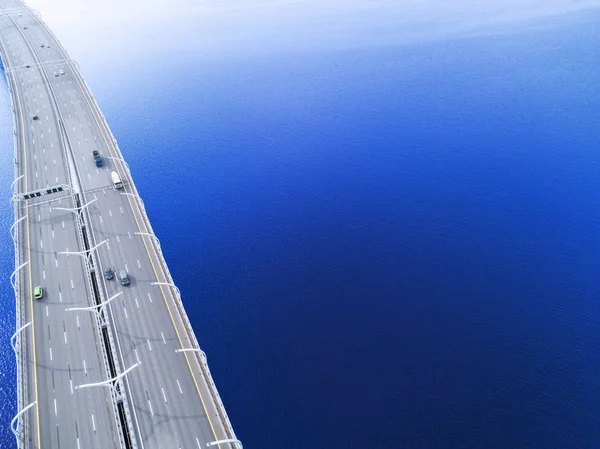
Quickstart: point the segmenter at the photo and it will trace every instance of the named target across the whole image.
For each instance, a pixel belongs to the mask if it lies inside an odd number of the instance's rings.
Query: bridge
[[[184,309],[180,293],[171,276],[124,157],[78,67],[38,15],[19,0],[0,0],[0,52],[12,103],[14,134],[13,224],[10,230],[15,250],[15,270],[11,276],[16,302],[16,330],[11,340],[17,364],[18,412],[10,424],[19,448],[100,448],[148,449],[169,448],[241,448],[215,386],[205,356],[198,343]],[[98,151],[104,163],[97,167],[91,152]],[[111,280],[104,272],[108,267],[115,273]],[[130,284],[120,280],[122,269]]]

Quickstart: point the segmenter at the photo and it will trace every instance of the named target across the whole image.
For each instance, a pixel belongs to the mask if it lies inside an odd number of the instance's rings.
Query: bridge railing
[[[13,242],[15,268],[21,267],[25,258],[24,247],[20,238],[26,232],[23,228],[27,225],[23,221],[21,206],[22,202],[14,201],[15,195],[20,189],[20,183],[18,158],[19,144],[18,125],[15,106],[17,103],[11,77],[6,75],[11,102],[13,125],[13,137],[14,177],[12,197],[14,224],[9,231]],[[28,397],[32,390],[28,384],[27,357],[29,349],[29,344],[23,345],[23,334],[15,335],[16,380],[17,388],[17,411],[23,410],[30,401]],[[29,321],[25,302],[27,289],[24,284],[24,280],[20,269],[16,269],[11,278],[11,283],[13,287],[15,296],[15,329],[20,329]],[[29,422],[29,414],[25,413],[19,417],[18,428],[21,432],[17,437],[17,448],[24,447],[24,436],[28,434]],[[2,65],[6,67],[4,56],[5,52],[3,45],[1,45],[0,58]]]

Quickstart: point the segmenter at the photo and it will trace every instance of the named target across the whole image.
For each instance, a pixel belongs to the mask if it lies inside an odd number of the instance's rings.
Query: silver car
[[[130,283],[129,277],[128,276],[126,270],[122,269],[119,273],[119,279],[122,285],[124,286],[128,286]]]

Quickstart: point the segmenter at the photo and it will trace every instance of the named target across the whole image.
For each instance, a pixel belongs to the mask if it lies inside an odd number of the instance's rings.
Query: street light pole
[[[206,362],[207,358],[207,357],[205,352],[199,348],[182,348],[174,350],[176,353],[187,352],[199,352]]]
[[[126,370],[122,373],[112,378],[105,381],[93,383],[79,385],[75,386],[75,390],[92,387],[99,386],[107,386],[114,390],[114,384],[131,371],[141,364],[141,361],[138,362]]]
[[[28,264],[29,264],[29,261],[27,261],[22,264],[14,270],[10,277],[10,281],[13,288],[14,289],[16,289],[15,281],[14,279],[17,272]]]
[[[232,443],[236,445],[239,449],[243,449],[243,445],[242,445],[241,441],[240,441],[236,439],[221,439],[223,440],[214,441],[210,443],[207,443],[207,447],[209,447],[221,444],[228,443]]]
[[[122,195],[129,196],[133,197],[139,200],[141,204],[145,211],[145,204],[142,198],[138,195],[133,193],[127,192],[121,192],[120,194]]]
[[[71,255],[78,255],[84,257],[88,256],[91,252],[99,247],[103,244],[108,242],[108,239],[106,239],[101,242],[88,250],[80,251],[76,252],[68,251],[58,252],[58,254],[63,254],[68,256]]]
[[[154,238],[159,248],[161,248],[161,245],[159,239],[154,234],[145,232],[134,232],[135,235],[145,236],[152,237]]]
[[[126,166],[128,171],[130,172],[129,164],[123,159],[121,158],[119,158],[108,156],[105,158],[108,159],[121,162],[122,163]]]
[[[26,218],[28,217],[26,215],[22,217],[21,218],[14,222],[9,231],[11,236],[13,238],[13,242],[15,239],[15,235],[13,232],[14,229],[17,224]]]
[[[102,303],[92,306],[88,307],[74,308],[68,308],[64,310],[67,311],[91,311],[98,314],[102,311],[103,307],[105,306],[111,301],[124,293],[121,291]]]
[[[162,282],[152,282],[151,285],[162,285],[171,287],[175,289],[176,290],[179,297],[181,300],[181,294],[179,289],[176,285],[172,283]]]
[[[14,425],[15,421],[19,420],[20,416],[22,415],[28,410],[32,407],[37,404],[37,401],[33,402],[23,409],[12,419],[10,424],[11,430],[15,436],[18,442],[20,432],[19,429],[14,427]],[[16,446],[20,447],[19,445]]]
[[[24,177],[25,176],[24,174],[20,176],[13,180],[13,182],[11,184],[10,189],[14,189],[13,188],[17,181],[18,181]]]
[[[94,199],[90,201],[83,205],[78,208],[71,208],[55,207],[52,209],[57,210],[62,210],[71,212],[76,213],[76,214],[81,212],[84,208],[88,207],[88,206],[98,200],[96,199]]]
[[[17,353],[16,344],[16,339],[19,333],[21,332],[32,324],[32,321],[30,321],[24,325],[15,331],[15,332],[11,338],[10,341],[14,352]]]

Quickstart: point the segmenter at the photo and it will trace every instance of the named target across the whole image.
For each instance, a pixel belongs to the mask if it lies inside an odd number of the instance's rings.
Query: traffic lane
[[[154,372],[163,369],[165,365],[170,367],[179,366],[182,371],[175,380],[180,379],[178,383],[173,381],[173,373],[160,372],[164,377],[158,381],[166,384],[165,389],[171,390],[167,395],[175,397],[181,394],[180,389],[181,379],[188,379],[193,382],[183,354],[174,353],[179,348],[179,344],[158,287],[149,284],[154,281],[153,272],[146,271],[146,278],[133,279],[130,287],[120,287],[116,280],[108,282],[108,297],[119,291],[125,291],[126,295],[120,299],[133,308],[135,313],[146,312],[146,315],[141,315],[139,319],[131,319],[131,311],[126,312],[127,306],[122,309],[112,304],[113,315],[115,318],[123,349],[126,354],[139,353],[138,347],[146,349],[151,345],[156,351],[156,342],[161,349],[168,344],[168,353],[157,355],[148,360],[152,363],[149,371]],[[140,236],[130,239],[116,229],[118,221],[114,220],[109,226],[112,231],[97,232],[101,234],[101,238],[112,238],[112,245],[103,245],[99,250],[101,260],[122,260],[145,251]],[[97,219],[108,213],[100,211],[104,202],[95,204],[90,208],[96,212],[93,217]],[[190,407],[189,414],[197,414],[194,407],[198,408],[202,406],[196,392],[194,405]],[[134,245],[133,252],[128,254],[122,249]],[[120,244],[116,244],[114,240],[119,235],[123,236]],[[148,315],[149,308],[159,308],[157,312]],[[192,387],[188,391],[194,391]],[[171,382],[166,381],[171,378]]]
[[[70,115],[63,113],[72,151],[80,172],[82,188],[86,190],[94,190],[109,185],[110,181],[109,170],[114,170],[114,162],[110,157],[106,144],[95,121],[91,116],[92,112],[80,96],[75,94],[79,89],[69,88],[64,92],[69,94],[64,103],[60,105],[61,110],[71,109]],[[96,167],[92,154],[94,150],[98,150],[102,158],[102,167]],[[63,75],[72,79],[72,72]]]
[[[207,405],[210,410],[216,411],[216,405],[213,403],[212,398],[208,391],[208,385],[206,380],[203,375],[197,373],[196,376],[199,386],[202,390],[202,396]],[[174,311],[174,315],[178,326],[181,326],[179,332],[184,341],[184,346],[188,347],[192,344],[187,340],[187,334],[183,330],[183,323],[179,320],[178,313]],[[216,424],[215,428],[218,435],[226,435],[222,424],[219,419],[218,422],[212,424]],[[171,301],[170,307],[174,309],[175,307],[174,303],[175,299],[174,299],[169,296],[169,300]],[[199,365],[197,365],[198,369],[198,372],[200,372]],[[161,316],[165,316],[167,314],[162,313]],[[139,253],[139,249],[135,252]],[[154,261],[155,265],[158,262]],[[172,322],[170,326],[173,326]]]
[[[29,166],[32,166],[36,178],[40,178],[37,175],[37,163],[35,162]],[[39,250],[42,251],[43,249],[43,240],[40,240],[40,246]],[[39,229],[40,233],[40,236],[42,236],[42,232],[41,225],[40,225]],[[44,273],[43,277],[45,277],[45,271],[46,270],[42,269],[42,273]],[[46,308],[46,316],[48,316],[48,308]],[[35,269],[32,265],[32,272],[36,270]],[[49,332],[49,338],[50,336],[50,327],[48,328]],[[33,266],[34,265],[34,261],[32,258],[32,264]],[[56,410],[56,402],[54,402],[55,406],[55,412]],[[44,259],[42,254],[42,264]],[[35,154],[34,156],[34,162],[35,160]],[[39,218],[37,222],[40,222]],[[38,318],[36,321],[40,321]],[[53,380],[53,386],[54,384],[54,378]],[[51,351],[50,353],[50,358],[51,356]],[[63,325],[64,327],[64,323],[63,321]],[[56,355],[59,356],[59,354]],[[31,177],[31,172],[30,175]],[[38,183],[40,182],[39,180]],[[66,336],[66,331],[65,334]]]
[[[98,136],[91,128],[92,124],[85,115],[86,111],[80,105],[81,100],[70,98],[74,95],[68,95],[74,92],[71,86],[64,88],[65,81],[60,81],[71,77],[66,74],[51,78],[50,81],[58,101],[58,107],[63,118],[72,156],[78,171],[81,183],[85,189],[95,189],[109,184],[110,178],[108,171],[110,161],[98,140]],[[92,154],[93,149],[100,149],[100,153],[104,156],[103,167],[96,167]],[[69,79],[69,84],[73,81]]]
[[[88,151],[72,152],[74,164],[77,168],[79,175],[79,180],[83,191],[93,193],[104,188],[112,188],[112,183],[110,175],[110,160],[103,160],[103,164],[101,167],[97,167],[92,156],[92,150],[89,146]],[[87,202],[89,199],[90,194],[85,194]]]
[[[28,69],[28,75],[35,74],[35,78],[27,77],[28,81],[37,88],[32,87],[29,91],[29,95],[27,95],[27,100],[31,97],[32,102],[31,106],[35,106],[35,111],[30,111],[32,116],[35,113],[45,115],[47,118],[49,113],[52,114],[51,101],[52,98],[50,88],[46,82],[46,78],[41,72],[45,72],[48,79],[52,79],[52,76],[47,69],[33,68]],[[54,135],[58,137],[58,126],[54,116],[48,129],[48,138],[52,131],[52,127],[54,127]],[[43,128],[41,131],[40,139],[43,140],[45,131]],[[40,109],[40,105],[47,110],[42,112]]]
[[[35,176],[37,179],[38,177],[38,186],[41,181],[42,183],[44,182],[39,180],[40,176]],[[35,164],[32,164],[35,171],[36,169],[37,170],[37,164],[33,163]],[[75,242],[76,242],[76,239],[74,238],[70,239]],[[40,241],[40,245],[43,245],[42,241]],[[95,351],[92,352],[95,354],[97,354],[97,352]],[[42,270],[42,272],[43,274],[45,270]],[[37,171],[36,171],[36,175],[37,175]],[[35,155],[34,156],[35,158]],[[31,174],[30,175],[31,177]],[[40,230],[41,232],[41,229]],[[43,262],[43,259],[42,260]],[[64,326],[64,323],[63,324]],[[65,334],[66,336],[66,333]]]
[[[28,276],[25,275],[23,295],[25,295],[24,302],[25,310],[22,311],[26,317],[33,320],[33,312],[31,309],[31,299],[30,297],[31,291],[29,287]],[[16,112],[21,99],[18,95],[18,89],[16,85],[15,80],[12,76],[8,76],[8,80],[11,85],[11,98]],[[21,348],[26,348],[27,354],[35,354],[35,344],[32,338],[25,338],[28,332],[34,333],[34,326],[32,325],[30,331],[24,331],[21,338],[26,342]],[[18,140],[23,142],[22,134],[24,131],[24,126],[20,114],[15,114],[15,121]],[[37,434],[37,406],[28,412],[27,411],[31,426]],[[32,356],[29,363],[25,364],[22,368],[28,372],[28,379],[34,378],[35,368],[33,361],[36,359]],[[37,398],[36,389],[29,388],[24,393],[26,403],[30,403]],[[5,64],[9,57],[6,53],[3,55]],[[17,158],[22,158],[22,151],[17,152]],[[24,242],[23,234],[20,241]],[[30,266],[24,269],[27,270],[32,268]],[[26,183],[25,177],[22,182]]]
[[[0,16],[0,35],[4,46],[7,52],[3,55],[5,62],[10,61],[9,67],[16,66],[22,61],[24,43],[21,38],[18,31],[7,16]]]
[[[100,124],[103,120],[101,116],[95,107],[88,91],[76,67],[71,67],[69,74],[69,84],[67,91],[71,97],[69,98],[71,106],[75,108],[78,113],[79,122],[79,126],[84,134],[82,137],[90,144],[87,148],[74,148],[75,152],[82,150],[92,150],[97,149],[103,157],[105,166],[109,166],[111,170],[117,170],[115,158],[120,156],[111,151],[113,144],[111,137],[108,135]],[[82,183],[85,189],[95,189],[101,187],[104,183],[96,184],[90,184],[83,178]],[[64,58],[68,58],[67,54],[63,54]],[[73,123],[69,129],[73,130]]]
[[[186,411],[180,416],[192,416],[197,417],[206,414],[194,385],[184,354],[175,352],[180,346],[158,286],[151,285],[155,280],[148,264],[144,278],[133,279],[130,287],[120,288],[116,281],[107,282],[110,297],[115,291],[124,290],[127,294],[123,300],[130,304],[135,304],[136,319],[131,319],[131,312],[126,313],[113,305],[112,310],[117,324],[117,328],[125,354],[129,355],[133,353],[137,356],[142,352],[137,348],[142,348],[150,358],[144,364],[145,369],[150,362],[148,369],[150,376],[144,383],[155,383],[151,377],[153,372],[166,392],[166,396],[176,398],[177,409]],[[121,239],[122,244],[112,245],[109,249],[105,244],[100,251],[102,261],[108,258],[124,260],[145,251],[140,235],[135,239]],[[102,237],[123,235],[117,228],[121,222],[111,221],[107,225],[113,232],[103,232]],[[203,433],[208,441],[214,441],[210,425],[206,420]],[[94,206],[97,212],[94,217],[106,215],[106,209],[101,213],[102,202]],[[198,422],[194,422],[192,429],[185,430],[182,435],[197,433]],[[192,394],[186,396],[182,395],[182,389]],[[165,366],[172,370],[178,367],[177,371],[166,371]],[[157,352],[166,347],[166,353]],[[150,346],[154,349],[147,353]]]
[[[198,415],[194,410],[188,410],[179,403],[178,397],[183,394],[181,388],[186,389],[185,377],[177,375],[168,356],[173,355],[176,346],[172,344],[173,338],[160,333],[149,333],[135,329],[131,331],[123,331],[119,329],[119,322],[130,320],[133,324],[138,322],[138,308],[133,304],[139,304],[139,302],[123,296],[111,302],[111,310],[116,323],[117,335],[125,362],[124,366],[131,366],[142,360],[142,364],[135,371],[144,380],[140,382],[129,381],[133,392],[133,404],[140,413],[142,417],[148,415],[158,417],[144,425],[142,419],[142,432],[146,437],[154,429],[160,429],[159,437],[166,441],[175,440],[189,433],[182,430],[171,430],[178,425],[173,420],[189,419],[194,418]],[[114,281],[112,288],[108,288],[108,297],[121,291]],[[176,415],[170,408],[171,404],[177,409]],[[179,387],[179,393],[175,396],[174,389]],[[145,323],[152,329],[153,323]],[[169,372],[165,372],[168,367],[172,368]]]
[[[35,174],[37,175],[37,164],[32,164],[33,166],[33,168],[36,172]],[[43,184],[43,181],[39,180],[40,176],[35,176],[37,179],[38,177],[38,188],[40,183]],[[73,408],[71,407],[66,408],[70,410]],[[56,413],[56,409],[55,407],[55,411]],[[44,272],[44,270],[41,271]],[[35,158],[35,155],[34,156]],[[30,175],[31,177],[31,174]],[[55,403],[56,405],[56,402]]]
[[[70,411],[75,408],[73,403],[71,374],[73,360],[80,360],[82,351],[80,347],[77,354],[73,354],[74,345],[68,345],[67,335],[70,329],[66,327],[66,322],[61,315],[61,310],[54,310],[52,314],[49,313],[49,307],[40,300],[36,300],[34,304],[34,318],[38,332],[36,334],[38,388],[48,394],[41,394],[39,399],[41,424],[41,433],[45,442],[47,438],[54,438],[54,427],[60,428],[67,419]],[[35,252],[40,250],[32,249],[32,274],[40,276],[39,258],[35,257]],[[51,295],[54,289],[50,287],[45,290],[46,299]],[[67,424],[67,429],[63,433],[63,439],[69,439],[64,433],[70,435]],[[81,413],[85,414],[85,409],[78,409]],[[37,226],[32,225],[33,233]],[[84,343],[78,341],[79,346]],[[93,349],[88,353],[93,353]]]
[[[71,313],[65,311],[65,307],[69,304],[87,306],[81,300],[85,295],[85,282],[72,282],[73,278],[83,280],[83,273],[80,260],[74,260],[61,262],[64,266],[55,269],[51,266],[48,274],[50,278],[57,278],[59,292],[58,301],[59,307],[53,308],[50,314],[48,305],[52,297],[56,302],[56,284],[50,283],[46,288],[45,298],[35,304],[36,309],[43,312],[36,317],[36,323],[40,323],[42,329],[48,328],[48,352],[43,351],[47,366],[51,366],[52,385],[55,392],[53,400],[54,412],[59,430],[64,425],[68,427],[69,417],[72,423],[78,423],[78,416],[84,417],[94,415],[101,435],[114,435],[115,429],[110,426],[110,418],[106,404],[106,391],[90,391],[81,395],[73,396],[74,386],[78,384],[78,373],[86,377],[88,372],[94,372],[101,376],[100,362],[95,328],[90,326],[81,326],[81,321]],[[97,435],[80,428],[79,437],[82,442],[93,441]],[[60,292],[60,274],[71,277],[71,288],[67,288]],[[46,213],[38,227],[48,227],[49,211],[44,207],[40,212]],[[72,241],[76,233],[72,232],[70,237],[63,237],[62,241]],[[53,251],[50,247],[46,254],[49,258]],[[57,238],[59,242],[61,233]]]
[[[207,411],[212,418],[210,420],[215,429],[210,432],[214,436],[216,432],[217,437],[210,440],[227,438],[223,423],[217,415],[217,407],[209,390],[208,379],[204,377],[203,371],[198,363],[195,354],[190,359],[189,371],[193,370],[194,387],[197,388],[196,393],[205,407],[205,411]],[[173,313],[174,322],[171,319],[171,326],[177,326],[178,332],[181,339],[181,345],[184,347],[191,347],[192,343],[189,339],[183,324],[183,317],[180,317],[175,302],[179,301],[171,295],[169,290],[166,293],[166,299],[169,303],[168,307]],[[152,255],[156,267],[158,263],[156,259],[159,256],[151,250]],[[164,317],[167,314],[160,314]]]
[[[37,110],[33,110],[34,106],[27,100],[32,94],[25,91],[21,94],[26,100],[19,105],[23,111],[23,116],[25,123],[29,122],[29,126],[26,130],[26,144],[31,154],[31,159],[28,165],[33,165],[36,170],[31,173],[32,187],[36,189],[53,185],[66,179],[66,166],[63,160],[58,137],[58,129],[55,121],[51,119],[52,113],[40,113],[37,120],[33,120],[32,116],[37,115]],[[44,107],[49,102],[46,97],[46,103],[41,103]],[[47,173],[49,169],[53,174]]]
[[[116,300],[110,303],[116,323],[118,336],[127,367],[141,360],[143,365],[136,369],[136,377],[141,378],[140,382],[129,382],[134,393],[134,403],[141,411],[141,416],[155,417],[142,426],[142,430],[161,429],[160,438],[179,440],[184,435],[197,434],[197,428],[204,414],[200,404],[189,399],[195,396],[191,376],[179,373],[175,368],[178,364],[174,363],[172,357],[177,356],[180,360],[184,355],[174,353],[178,347],[175,336],[165,335],[161,332],[151,332],[147,330],[158,327],[155,323],[138,318],[139,308],[124,306],[122,310]],[[119,322],[131,320],[131,325],[126,329],[121,328]],[[187,428],[182,422],[192,420],[192,428]],[[110,296],[119,288],[115,285],[109,291]],[[139,320],[145,325],[136,326]],[[210,431],[207,421],[206,428]],[[144,436],[149,434],[144,430]]]
[[[59,291],[60,310],[63,314],[63,325],[67,327],[63,334],[64,343],[67,344],[67,334],[76,335],[76,344],[70,343],[71,351],[75,350],[70,359],[80,364],[79,368],[72,366],[69,361],[70,375],[73,370],[73,379],[69,378],[69,382],[77,384],[102,380],[107,377],[103,367],[103,361],[100,357],[101,351],[97,337],[97,331],[95,323],[89,322],[90,326],[82,328],[79,314],[83,313],[89,320],[90,312],[83,312],[65,311],[69,307],[87,307],[92,305],[87,279],[84,274],[82,258],[78,256],[59,255],[58,253],[67,249],[74,251],[78,249],[78,239],[75,229],[74,215],[70,212],[60,211],[55,204],[51,214],[52,218],[46,226],[49,240],[51,231],[56,237],[54,248],[54,266],[61,266],[56,280],[60,291],[62,283],[62,292]],[[114,435],[114,430],[109,432],[104,429],[113,413],[102,412],[98,404],[106,406],[106,398],[100,402],[95,399],[96,407],[95,419],[101,435],[108,434]],[[92,373],[96,372],[96,378],[88,379],[88,364]],[[87,379],[82,379],[78,382],[77,373],[81,373]],[[89,344],[85,347],[80,347],[88,340]],[[72,207],[72,204],[64,204],[64,207]],[[85,410],[73,406],[73,410]],[[89,396],[88,392],[80,397]],[[65,226],[66,221],[70,226]]]
[[[85,306],[89,305],[89,301],[81,302],[85,296],[86,289],[80,257],[65,257],[57,268],[57,258],[54,263],[42,270],[44,277],[55,281],[46,286],[46,315],[36,322],[48,321],[49,336],[48,341],[54,351],[54,365],[63,368],[58,375],[62,372],[64,378],[63,382],[67,383],[65,366],[68,370],[69,393],[73,395],[73,384],[77,385],[77,373],[82,372],[87,377],[88,364],[91,372],[96,372],[101,375],[99,354],[95,327],[89,326],[82,326],[79,317],[70,312],[66,312],[65,307],[76,305]],[[108,416],[98,404],[106,406],[106,399],[98,400],[97,394],[92,396],[88,393],[82,397],[80,405],[67,404],[66,409],[72,411],[77,410],[82,416],[86,416],[86,403],[90,403],[90,398],[94,398],[98,427],[102,430],[102,434],[114,434],[114,429],[104,429]],[[58,215],[57,220],[65,221],[71,219],[70,226],[66,226],[64,232],[58,232],[56,236],[57,248],[49,247],[45,259],[49,259],[65,244],[74,244],[76,237],[71,214],[67,213],[66,217]],[[50,242],[49,234],[53,224],[48,218],[51,214],[44,204],[40,211],[45,213],[39,225],[46,228],[46,236]],[[52,297],[56,302],[56,296],[51,293],[58,286],[59,291],[58,298],[58,307],[49,315],[47,305]],[[62,381],[54,374],[53,383]],[[56,330],[56,335],[52,338],[51,329]],[[85,442],[85,435],[80,435],[81,440]],[[106,393],[99,391],[101,397]],[[57,402],[64,402],[64,397]],[[56,318],[52,324],[51,317]],[[71,278],[68,284],[66,278]],[[61,293],[61,283],[63,287]]]
[[[43,62],[51,62],[61,58],[62,53],[58,48],[57,42],[53,35],[48,34],[44,27],[43,27],[38,20],[28,21],[26,25],[19,22],[20,28],[27,26],[27,29],[22,31],[32,45],[37,54],[39,59]]]

